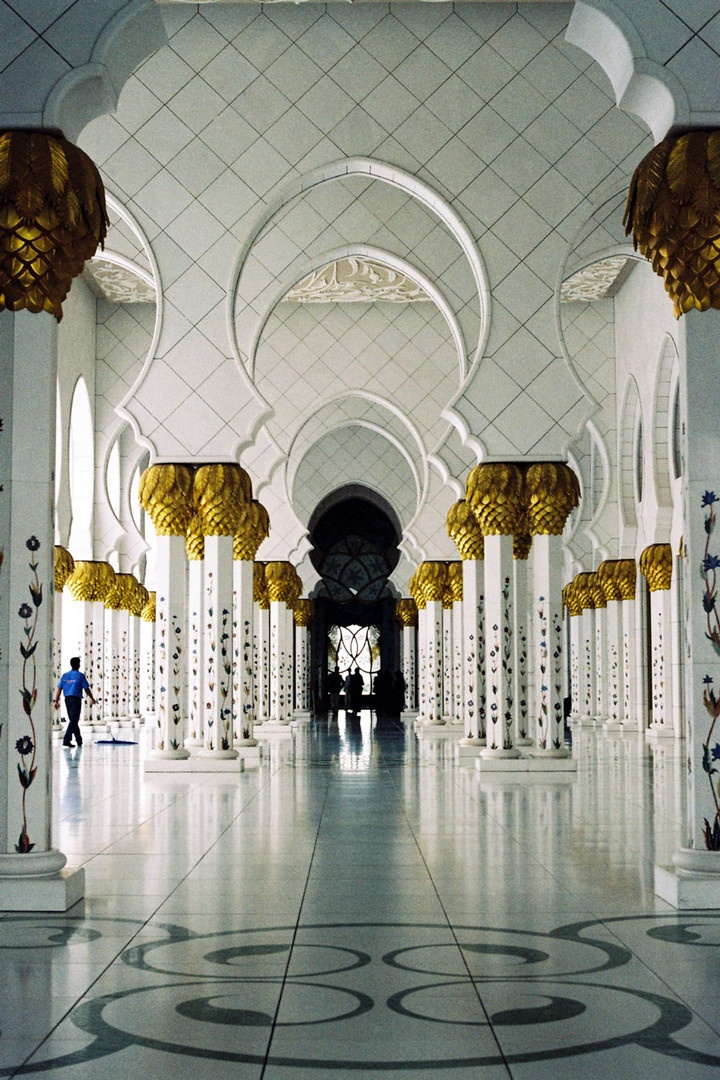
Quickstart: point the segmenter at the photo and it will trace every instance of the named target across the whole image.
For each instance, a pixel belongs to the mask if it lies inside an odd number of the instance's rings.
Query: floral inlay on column
[[[720,712],[720,701],[713,687],[713,678],[707,673],[703,679],[703,702],[711,722],[703,747],[702,766],[711,788],[715,811],[712,823],[705,817],[703,832],[707,850],[720,851],[720,783],[712,778],[719,775],[714,763],[720,761],[720,742],[714,741],[715,730]],[[702,601],[706,619],[706,637],[710,642],[716,654],[720,655],[720,615],[717,609],[717,570],[720,565],[720,557],[710,551],[711,538],[716,528],[716,513],[713,506],[720,500],[713,491],[706,491],[702,498],[701,506],[706,509],[704,525],[706,540],[701,570],[704,588]]]
[[[36,731],[32,715],[37,699],[37,667],[35,655],[39,643],[37,637],[39,610],[42,603],[42,585],[38,576],[38,564],[33,556],[40,548],[40,541],[33,535],[25,543],[31,554],[29,565],[32,575],[29,587],[31,603],[23,602],[17,613],[23,621],[23,637],[20,642],[20,652],[23,659],[21,696],[23,709],[30,727],[30,735],[24,735],[16,741],[16,749],[22,759],[17,768],[22,792],[22,828],[16,848],[18,854],[28,854],[35,846],[28,837],[26,803],[27,791],[34,781],[37,773],[36,759],[37,747]]]

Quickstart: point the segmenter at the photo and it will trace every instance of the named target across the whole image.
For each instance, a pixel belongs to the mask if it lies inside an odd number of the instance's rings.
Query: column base
[[[459,745],[463,747],[469,747],[484,748],[486,745],[486,736],[477,736],[467,735],[460,740]]]
[[[501,760],[510,760],[519,759],[521,755],[520,751],[515,747],[507,748],[494,748],[486,746],[481,753],[480,758],[490,760],[494,759]]]
[[[412,709],[403,710],[400,714],[400,721],[404,724],[411,724],[415,722],[418,716],[417,710]]]
[[[625,729],[626,725],[624,725],[622,721],[616,720],[606,720],[602,726],[604,732],[621,732]]]
[[[417,727],[416,732],[419,738],[432,737],[457,738],[459,729],[455,728],[451,725],[447,725],[443,723],[424,722]]]
[[[601,722],[598,718],[592,716],[584,715],[578,718],[576,722],[580,727],[595,728],[599,726]]]
[[[310,710],[302,709],[297,709],[293,714],[293,721],[300,724],[310,723],[312,719],[312,713]]]
[[[236,744],[238,750],[239,756],[246,765],[254,766],[259,765],[263,755],[263,746],[256,740]]]
[[[191,750],[196,749],[201,749],[204,745],[204,739],[200,736],[192,736],[185,739],[184,742],[185,747]]]
[[[237,750],[228,748],[229,749],[201,749],[197,755],[197,759],[223,761],[233,761],[237,759],[238,755]]]
[[[262,731],[259,733],[261,738],[270,737],[276,738],[279,737],[290,738],[292,735],[290,724],[275,720],[269,720],[262,725]]]
[[[456,757],[461,762],[464,760],[473,760],[478,758],[482,749],[485,747],[485,740],[483,740],[465,737],[456,744]]]
[[[530,752],[532,758],[539,759],[566,759],[570,757],[570,752],[566,747],[545,749],[537,747],[534,747]]]
[[[533,776],[553,774],[565,775],[577,772],[577,762],[570,757],[539,756],[511,758],[487,758],[482,755],[477,758],[475,765],[484,777],[488,774],[512,774],[516,776],[525,776],[529,778]]]
[[[720,852],[683,848],[673,854],[673,865],[669,867],[655,866],[655,891],[658,896],[677,909],[720,909]]]
[[[0,911],[65,911],[85,896],[85,868],[66,868],[66,855],[55,849],[44,852],[23,854],[0,854]]]
[[[521,736],[515,739],[515,746],[525,747],[534,746],[534,740],[526,736]]]
[[[151,751],[146,760],[146,767],[148,761],[182,761],[187,760],[190,756],[190,751],[184,748],[174,749],[162,749],[156,748]]]
[[[245,770],[242,758],[236,757],[218,757],[202,756],[198,754],[184,759],[161,759],[149,757],[145,759],[144,766],[145,773],[229,773],[236,774]]]
[[[645,730],[646,737],[651,738],[675,738],[675,733],[671,725],[663,724],[652,724]]]

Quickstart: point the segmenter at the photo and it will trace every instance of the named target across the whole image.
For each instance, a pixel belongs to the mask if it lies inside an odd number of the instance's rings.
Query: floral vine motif
[[[180,740],[178,736],[178,726],[181,722],[180,709],[180,701],[181,681],[180,677],[182,646],[182,629],[177,615],[173,614],[171,620],[174,637],[173,651],[171,657],[173,662],[172,671],[172,685],[173,695],[171,707],[171,718],[173,726],[171,732],[170,745],[173,750],[180,749]]]
[[[160,684],[157,688],[158,696],[158,703],[156,723],[161,734],[165,728],[167,717],[167,649],[166,635],[167,629],[167,616],[165,606],[165,598],[161,596],[158,600],[157,617],[158,637],[157,646],[158,662],[157,667],[157,676]],[[164,738],[160,738],[156,747],[160,750],[164,749]]]
[[[713,762],[720,761],[720,743],[716,742],[711,748],[714,731],[720,712],[720,701],[712,687],[713,681],[712,677],[706,674],[703,680],[704,685],[703,700],[706,710],[711,718],[711,722],[706,741],[703,745],[703,754],[702,767],[708,778],[710,785],[715,808],[715,814],[712,824],[705,817],[703,831],[706,848],[713,851],[720,851],[720,800],[717,783],[713,780],[713,776],[718,775],[718,769],[714,767]]]
[[[540,680],[540,715],[538,719],[538,748],[547,749],[549,730],[548,689],[547,681],[548,659],[548,622],[547,615],[543,605],[538,610],[539,633],[538,646],[538,653]],[[540,596],[539,601],[544,605],[544,597]]]
[[[229,609],[223,608],[221,614],[220,653],[220,667],[222,672],[219,682],[220,705],[219,712],[219,719],[222,730],[221,735],[221,750],[230,750],[230,735],[232,724],[232,699],[230,694],[232,683],[232,672],[231,651],[229,643],[231,635],[228,630],[229,620]]]
[[[719,773],[713,763],[720,760],[720,743],[716,742],[712,746],[715,729],[720,712],[720,702],[713,687],[713,678],[707,673],[703,679],[703,703],[711,721],[707,736],[703,746],[702,768],[708,777],[716,813],[711,824],[705,817],[703,831],[706,849],[720,852],[720,798],[717,782],[712,778]],[[716,607],[717,585],[717,570],[720,565],[720,557],[710,553],[710,539],[716,526],[716,516],[714,505],[719,499],[713,491],[705,491],[700,505],[706,509],[704,525],[706,540],[701,572],[704,584],[703,603],[707,626],[706,635],[716,653],[720,656],[720,615]]]
[[[701,566],[701,574],[704,583],[703,608],[706,614],[707,629],[706,636],[711,642],[716,653],[720,654],[720,614],[717,609],[716,603],[717,591],[717,570],[720,566],[720,556],[710,553],[710,541],[716,525],[716,514],[713,506],[720,499],[714,492],[706,491],[703,496],[701,506],[707,508],[704,524],[706,539],[703,560]]]
[[[512,727],[513,723],[513,699],[512,682],[513,668],[511,663],[512,659],[512,627],[510,615],[510,577],[505,577],[502,590],[503,606],[503,642],[502,665],[504,673],[505,697],[503,749],[512,749],[513,745]]]
[[[562,704],[562,616],[556,611],[552,618],[555,645],[553,651],[554,699],[553,703],[555,724],[555,737],[553,741],[553,748],[557,750],[561,749],[561,738],[560,733],[563,729]]]
[[[23,708],[31,729],[31,734],[22,736],[16,742],[16,749],[22,759],[18,766],[19,779],[22,789],[22,811],[23,823],[18,842],[15,846],[17,854],[28,854],[35,845],[30,841],[27,830],[26,798],[28,789],[36,777],[37,738],[32,713],[37,700],[37,665],[35,655],[38,644],[37,633],[40,607],[42,603],[42,586],[38,574],[38,565],[35,556],[41,545],[35,535],[26,540],[26,547],[31,553],[29,565],[32,575],[29,585],[31,604],[23,602],[17,613],[24,623],[24,636],[20,642],[20,652],[23,659],[21,693]]]
[[[527,700],[528,696],[527,683],[527,635],[525,632],[525,628],[521,626],[519,630],[519,643],[518,660],[519,674],[519,689],[520,699],[518,703],[520,711],[519,734],[522,739],[527,738],[527,725],[528,709]]]

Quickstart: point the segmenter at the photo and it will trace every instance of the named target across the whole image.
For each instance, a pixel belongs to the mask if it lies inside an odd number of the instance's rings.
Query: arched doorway
[[[375,677],[381,670],[394,671],[397,665],[398,638],[394,615],[396,596],[390,577],[399,559],[400,528],[392,509],[377,493],[355,486],[334,494],[320,504],[310,522],[310,536],[313,546],[310,558],[321,579],[313,593],[316,615],[314,627],[314,653],[316,668],[320,674],[319,696],[325,701],[327,673],[337,664],[343,676],[358,667],[363,678],[363,707],[373,706],[372,691]]]

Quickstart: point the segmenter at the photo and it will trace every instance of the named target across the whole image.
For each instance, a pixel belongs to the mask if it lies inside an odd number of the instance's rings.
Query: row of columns
[[[602,725],[608,732],[628,729],[648,732],[656,736],[681,736],[679,688],[675,686],[675,658],[678,651],[676,601],[672,593],[672,552],[669,544],[654,544],[644,550],[637,566],[634,559],[607,560],[600,564],[596,572],[580,572],[563,590],[563,603],[569,617],[570,633],[570,690],[573,721],[583,725]],[[638,569],[648,584],[650,604],[647,614],[647,632],[643,621],[637,584]]]
[[[422,562],[409,583],[418,611],[419,712],[422,726],[429,731],[454,723],[465,728],[464,745],[482,747],[482,757],[517,758],[523,746],[533,746],[533,752],[548,756],[567,756],[563,743],[562,531],[568,515],[579,499],[578,480],[566,464],[555,462],[524,465],[513,463],[490,463],[477,466],[467,479],[466,498],[455,503],[448,514],[447,529],[462,557],[462,562]]]

